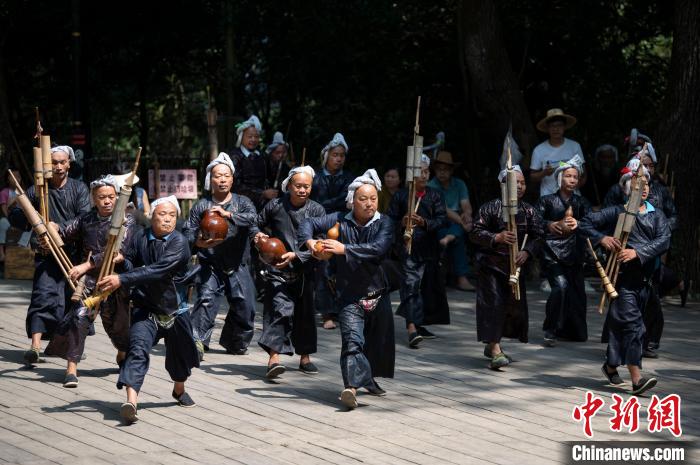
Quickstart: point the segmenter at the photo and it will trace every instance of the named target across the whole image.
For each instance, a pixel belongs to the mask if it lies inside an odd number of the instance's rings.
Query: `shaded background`
[[[280,129],[291,142],[298,162],[303,147],[308,147],[308,161],[317,166],[319,151],[337,130],[344,133],[350,146],[348,165],[355,173],[369,166],[380,168],[404,163],[405,146],[410,144],[417,96],[422,94],[421,131],[429,144],[439,130],[446,131],[446,146],[461,163],[476,206],[497,194],[494,178],[503,137],[510,121],[526,157],[543,137],[533,126],[551,106],[561,107],[580,121],[567,135],[579,142],[589,157],[599,144],[610,143],[622,150],[622,141],[633,126],[652,137],[660,154],[670,153],[682,226],[675,239],[683,244],[687,262],[679,265],[698,281],[698,190],[693,185],[699,165],[694,155],[700,140],[694,132],[700,125],[700,5],[688,0],[587,1],[482,0],[402,1],[128,1],[114,2],[2,0],[0,5],[0,145],[2,166],[28,164],[35,127],[34,106],[40,106],[43,126],[53,141],[83,148],[87,178],[108,170],[116,158],[131,159],[138,144],[144,147],[143,171],[158,161],[163,169],[190,166],[202,169],[210,158],[206,114],[208,108],[217,108],[218,149],[234,146],[234,124],[254,113],[263,121],[265,143]]]

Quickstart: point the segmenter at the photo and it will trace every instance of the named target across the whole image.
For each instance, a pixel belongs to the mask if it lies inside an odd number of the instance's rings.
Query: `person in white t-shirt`
[[[561,109],[555,108],[547,111],[546,117],[539,121],[536,126],[538,130],[549,134],[549,139],[536,146],[533,152],[530,167],[531,171],[530,176],[533,181],[540,183],[540,197],[557,192],[558,188],[557,182],[554,176],[554,172],[559,165],[559,161],[566,161],[572,158],[577,154],[583,159],[583,153],[579,144],[575,141],[564,137],[564,131],[574,126],[577,118],[564,113]],[[579,188],[585,184],[585,176],[579,181]]]

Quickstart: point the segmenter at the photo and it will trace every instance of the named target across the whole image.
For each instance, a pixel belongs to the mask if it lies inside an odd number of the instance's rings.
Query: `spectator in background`
[[[6,234],[10,227],[10,224],[8,219],[9,211],[15,200],[18,194],[17,187],[8,172],[7,176],[7,186],[0,191],[0,210],[2,215],[0,218],[0,262],[5,262],[5,252]],[[20,172],[17,170],[12,170],[12,173],[17,180],[21,182]]]
[[[468,291],[475,291],[474,287],[467,278],[469,271],[469,262],[467,256],[465,235],[472,230],[472,207],[469,200],[469,195],[466,185],[463,180],[452,177],[455,168],[458,164],[453,162],[452,153],[445,151],[439,151],[433,163],[435,176],[427,185],[441,192],[446,200],[447,214],[450,223],[448,227],[439,230],[438,235],[440,244],[452,260],[452,269],[457,281],[456,286],[459,290]]]
[[[583,157],[582,149],[577,142],[564,137],[564,131],[574,126],[577,118],[564,113],[560,108],[554,108],[547,111],[546,117],[539,121],[536,126],[538,130],[548,134],[549,138],[535,147],[533,151],[530,168],[531,169],[530,178],[535,182],[540,184],[540,196],[556,193],[559,189],[554,173],[560,162],[570,160],[577,154]],[[585,186],[585,173],[579,181],[579,187]]]
[[[401,188],[401,181],[399,169],[396,167],[390,167],[385,171],[383,179],[384,181],[382,190],[379,192],[378,205],[378,211],[381,213],[386,213],[388,209],[394,194]]]
[[[612,186],[617,184],[619,176],[618,164],[619,162],[618,150],[612,145],[608,144],[603,144],[596,148],[592,161],[587,167],[587,171],[590,175],[590,180],[582,191],[584,196],[590,201],[592,205],[599,207],[603,204],[603,200],[606,194]]]

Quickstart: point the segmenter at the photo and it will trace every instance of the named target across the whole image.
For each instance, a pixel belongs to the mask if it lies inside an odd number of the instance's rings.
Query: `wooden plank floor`
[[[299,358],[284,358],[288,371],[275,383],[264,379],[266,355],[255,343],[246,356],[226,355],[216,343],[200,369],[195,370],[187,386],[198,406],[192,409],[178,408],[170,396],[172,384],[164,368],[164,345],[154,348],[151,366],[140,396],[139,422],[128,427],[120,424],[118,411],[126,393],[116,390],[115,352],[99,323],[96,336],[87,339],[87,359],[80,363],[80,388],[63,389],[64,361],[50,357],[32,369],[24,368],[21,357],[28,344],[23,326],[31,285],[30,281],[0,281],[0,463],[181,464],[207,463],[238,464],[402,464],[538,464],[565,463],[562,442],[583,439],[582,426],[570,419],[574,405],[582,403],[588,389],[605,398],[607,406],[593,420],[595,440],[624,440],[673,439],[669,432],[651,434],[645,431],[648,396],[642,399],[642,430],[633,435],[609,432],[611,394],[620,390],[604,385],[600,371],[605,347],[596,342],[603,322],[590,301],[588,321],[591,341],[584,343],[560,343],[555,349],[540,346],[545,295],[538,291],[530,291],[530,344],[504,343],[517,362],[500,372],[489,371],[482,344],[475,342],[475,294],[451,291],[449,295],[453,325],[432,327],[439,339],[424,341],[419,350],[408,349],[402,320],[396,318],[397,355],[395,379],[378,381],[389,393],[384,398],[360,395],[360,408],[349,412],[336,400],[342,387],[339,364],[340,332],[319,329],[319,352],[313,358],[321,373],[311,377],[295,370]],[[660,396],[678,392],[682,398],[683,440],[697,440],[700,436],[700,371],[697,360],[700,349],[700,305],[693,304],[682,310],[672,298],[665,305],[666,326],[659,360],[644,360],[644,369],[661,380],[654,392]],[[213,340],[217,340],[223,320],[220,314]],[[261,327],[257,320],[255,341]]]

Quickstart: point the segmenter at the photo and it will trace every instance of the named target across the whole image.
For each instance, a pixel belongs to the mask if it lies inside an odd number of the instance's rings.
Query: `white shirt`
[[[530,170],[542,170],[546,168],[547,164],[556,170],[560,161],[567,161],[574,157],[577,153],[583,158],[583,153],[579,144],[575,141],[564,138],[564,143],[557,147],[551,146],[548,140],[541,143],[535,147],[532,156]],[[551,194],[557,192],[558,188],[557,181],[553,173],[543,177],[540,186],[540,196]]]

